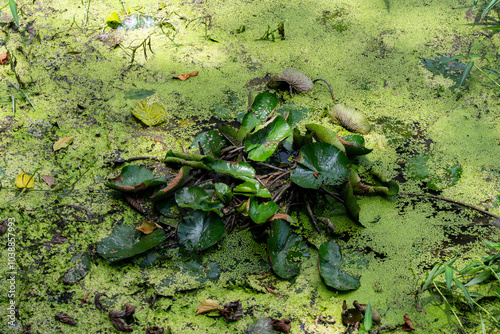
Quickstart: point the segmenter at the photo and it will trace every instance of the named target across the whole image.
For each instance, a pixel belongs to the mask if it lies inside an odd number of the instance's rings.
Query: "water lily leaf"
[[[264,203],[259,204],[255,198],[250,198],[249,213],[250,218],[256,223],[260,224],[265,222],[275,214],[279,207],[275,202],[271,201]]]
[[[145,168],[140,166],[131,165],[123,167],[120,175],[115,178],[111,179],[105,185],[113,189],[125,192],[136,192],[144,190],[150,187],[156,186],[165,183],[166,181],[165,177],[155,177],[154,174]]]
[[[211,155],[215,157],[220,157],[221,148],[222,149],[226,143],[226,140],[220,135],[218,131],[214,130],[210,130],[200,134],[196,136],[191,145],[190,148],[197,148],[201,147],[203,150],[203,154]]]
[[[271,195],[268,189],[264,187],[254,179],[247,179],[245,182],[237,186],[233,189],[234,194],[237,195],[242,195],[250,197],[255,197],[253,196],[264,198],[271,198]]]
[[[363,136],[352,134],[354,135],[347,135],[341,138],[340,141],[344,146],[346,151],[347,155],[364,155],[370,153],[373,149],[366,148],[364,145],[365,142]]]
[[[300,151],[300,160],[291,175],[291,180],[300,187],[316,189],[324,185],[341,185],[349,175],[349,161],[345,154],[335,147],[326,143],[315,142],[302,147]]]
[[[399,190],[399,186],[397,182],[393,180],[389,180],[381,173],[374,169],[370,171],[376,184],[372,185],[363,184],[359,176],[355,170],[351,170],[349,176],[349,182],[353,189],[354,194],[366,195],[371,194],[382,194],[390,196],[398,194]]]
[[[258,94],[255,98],[250,109],[249,113],[253,113],[256,117],[259,122],[265,122],[272,112],[276,107],[278,103],[278,98],[273,94],[269,92],[264,92]]]
[[[21,173],[19,174],[18,174],[15,180],[15,186],[18,188],[33,188],[34,186],[34,179],[32,175],[24,174],[26,173]]]
[[[66,147],[70,145],[73,141],[75,137],[76,136],[72,136],[68,137],[62,138],[56,141],[53,145],[53,150],[56,151]]]
[[[150,234],[157,228],[162,228],[154,222],[148,221],[143,221],[142,225],[135,228],[137,229],[137,230],[142,232],[144,234]]]
[[[114,13],[109,14],[106,19],[106,23],[110,28],[114,29],[118,28],[118,27],[121,22],[121,21],[118,14],[116,12],[112,12]]]
[[[166,197],[170,195],[178,189],[182,187],[189,179],[189,172],[192,168],[188,166],[182,166],[179,172],[170,182],[166,187],[159,190],[154,194],[150,197],[153,201],[157,201]]]
[[[223,203],[228,204],[232,199],[233,194],[232,193],[231,189],[227,184],[223,183],[215,183],[214,186],[216,195]]]
[[[196,210],[208,211],[212,211],[222,217],[222,214],[219,209],[223,208],[225,206],[223,204],[217,201],[212,201],[209,199],[213,196],[206,191],[206,190],[201,187],[195,186],[185,187],[179,190],[175,194],[175,199],[177,203],[180,207],[187,207]]]
[[[78,252],[71,258],[70,262],[76,263],[76,265],[68,270],[63,277],[63,282],[66,284],[71,284],[75,283],[79,281],[85,277],[89,271],[91,264],[90,258],[88,252]]]
[[[292,68],[289,68],[284,71],[272,77],[269,83],[268,82],[268,87],[275,89],[282,88],[283,83],[286,83],[288,87],[285,88],[291,87],[294,90],[299,93],[306,93],[313,89],[313,82],[304,74]]]
[[[246,135],[250,130],[244,127],[243,126],[238,129],[235,128],[231,126],[223,126],[218,129],[221,134],[235,146],[240,146]]]
[[[100,240],[97,244],[97,252],[104,258],[112,262],[128,258],[146,251],[158,245],[165,240],[165,233],[162,228],[154,230],[151,234],[145,235],[136,230],[134,226],[126,225],[117,225],[113,230],[109,236]]]
[[[174,213],[172,213],[172,208],[176,207],[177,205],[175,198],[171,197],[164,200],[157,202],[156,202],[155,206],[158,211],[164,216],[168,218],[174,218],[176,217]]]
[[[132,90],[125,92],[124,93],[124,99],[131,99],[138,100],[145,99],[155,93],[155,91],[153,90],[139,89],[141,90]]]
[[[207,299],[199,304],[198,307],[196,314],[197,315],[202,313],[211,312],[209,311],[217,310],[220,306],[219,302],[213,300]]]
[[[197,71],[193,71],[195,72],[187,73],[177,76],[173,76],[173,78],[176,78],[181,80],[182,81],[188,80],[187,79],[198,75],[199,72]]]
[[[256,126],[261,125],[264,123],[260,121],[259,120],[256,115],[252,112],[248,112],[243,116],[242,123],[242,128],[247,130],[247,133],[253,130]]]
[[[165,163],[169,163],[178,164],[195,168],[205,169],[210,170],[209,165],[216,160],[211,156],[192,153],[185,153],[169,150],[166,155],[164,161]]]
[[[329,110],[328,115],[333,122],[343,127],[352,132],[358,133],[365,134],[369,133],[371,129],[371,125],[362,112],[358,111],[346,106],[340,104],[336,104],[333,108]]]
[[[455,185],[460,179],[462,175],[463,169],[461,166],[462,165],[455,165],[448,168],[446,170],[451,179],[451,186]]]
[[[336,147],[341,151],[345,153],[346,149],[343,144],[339,140],[336,132],[321,125],[317,124],[306,124],[306,129],[312,132],[314,139],[319,142],[324,142]]]
[[[248,153],[249,158],[255,161],[264,161],[274,153],[278,146],[279,142],[292,135],[292,131],[282,116],[277,116],[272,122],[254,132],[247,135],[245,141],[245,149]]]
[[[216,173],[225,174],[237,179],[246,180],[250,178],[253,179],[255,172],[254,168],[249,164],[245,162],[239,162],[237,163],[225,161],[220,160],[213,163],[211,165],[212,170]]]
[[[322,244],[319,249],[319,261],[320,275],[324,280],[325,284],[337,290],[342,291],[354,290],[360,288],[360,276],[351,276],[343,270],[344,263],[338,243],[331,241]]]
[[[268,255],[274,272],[283,279],[290,279],[299,274],[300,264],[303,258],[309,256],[306,243],[302,239],[302,238],[292,232],[290,226],[286,221],[279,219],[271,221],[271,229],[267,245],[268,247]]]
[[[211,212],[195,211],[185,217],[179,225],[178,230],[179,243],[187,249],[191,251],[201,251],[210,247],[222,238],[225,227],[222,218]]]
[[[166,111],[165,111],[164,107],[156,103],[149,105],[147,104],[147,100],[138,100],[135,105],[131,112],[134,116],[147,126],[154,126],[163,122],[167,119]]]
[[[423,154],[419,154],[413,157],[408,160],[405,168],[411,178],[416,179],[424,179],[428,177],[430,173],[430,169],[427,165],[427,161],[429,160],[430,156],[424,152]]]
[[[300,122],[307,117],[309,113],[309,109],[308,109],[304,107],[295,105],[291,103],[281,107],[281,108],[276,110],[276,112],[285,118],[288,124],[291,128],[293,128]]]

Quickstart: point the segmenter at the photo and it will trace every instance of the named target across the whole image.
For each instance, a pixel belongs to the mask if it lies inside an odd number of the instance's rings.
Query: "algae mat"
[[[247,108],[248,97],[258,91],[267,76],[293,67],[311,77],[328,79],[338,101],[365,112],[374,130],[365,138],[374,151],[362,161],[365,168],[376,167],[400,182],[401,193],[420,193],[439,188],[440,195],[500,214],[500,112],[497,86],[475,68],[458,91],[458,82],[468,60],[453,65],[457,68],[439,68],[439,60],[456,55],[479,54],[490,60],[476,60],[478,65],[499,71],[499,36],[473,24],[482,10],[464,1],[302,1],[187,1],[151,2],[89,1],[78,3],[63,1],[17,1],[21,27],[14,26],[8,7],[1,9],[0,54],[9,51],[11,62],[0,66],[2,89],[0,109],[0,221],[14,224],[15,247],[8,233],[2,234],[0,333],[20,333],[31,326],[32,333],[117,333],[107,315],[92,301],[97,292],[106,293],[100,300],[107,310],[121,310],[125,302],[136,307],[132,326],[137,332],[156,325],[174,333],[243,333],[257,318],[290,318],[292,333],[344,333],[341,317],[342,300],[369,302],[381,315],[383,324],[398,325],[406,312],[413,321],[417,333],[455,333],[461,331],[451,311],[434,296],[425,293],[417,308],[414,299],[433,264],[458,256],[457,268],[486,254],[484,240],[499,242],[495,221],[447,203],[406,196],[361,198],[361,227],[346,218],[343,209],[325,206],[314,213],[332,220],[339,230],[316,237],[305,216],[298,231],[309,240],[311,257],[301,265],[301,274],[291,283],[271,275],[264,244],[256,243],[247,231],[230,234],[220,243],[201,255],[206,262],[216,262],[222,271],[218,280],[211,280],[206,271],[193,275],[193,267],[180,269],[178,248],[173,247],[151,267],[141,258],[112,264],[96,254],[96,243],[109,235],[116,224],[139,225],[143,218],[103,183],[119,173],[119,160],[142,156],[163,158],[167,150],[189,145],[195,133],[235,117]],[[317,242],[336,239],[343,249],[359,250],[368,262],[355,270],[361,277],[361,289],[343,294],[326,287],[317,272]],[[282,97],[308,109],[311,118],[324,123],[323,110],[333,104],[326,86],[316,85],[310,93]],[[245,313],[239,321],[228,323],[221,317],[194,316],[199,303],[209,298],[222,304],[240,299]],[[123,19],[126,12],[163,18],[162,29],[155,27],[112,32],[106,25],[107,16],[115,12]],[[130,114],[138,95],[152,92],[147,101],[164,106],[166,123],[156,127],[146,127]],[[76,253],[89,253],[89,273],[76,284],[64,284],[64,274],[75,265],[70,261]],[[467,313],[465,307],[453,306],[469,332],[480,332],[478,312]],[[22,193],[13,186],[17,175],[35,172],[34,187]],[[164,164],[152,161],[135,161],[159,174],[166,173]],[[75,318],[76,326],[62,323],[54,317],[63,312]],[[461,166],[461,175],[455,182],[447,179],[451,166]],[[69,146],[54,152],[55,141],[74,136]],[[182,82],[172,76],[195,71],[200,74]],[[53,191],[41,176],[51,176],[60,191]],[[285,40],[274,31],[283,21]],[[14,309],[14,323],[8,324],[10,309]],[[494,310],[494,300],[484,307]],[[175,238],[174,227],[166,233]],[[488,332],[493,322],[486,320]]]

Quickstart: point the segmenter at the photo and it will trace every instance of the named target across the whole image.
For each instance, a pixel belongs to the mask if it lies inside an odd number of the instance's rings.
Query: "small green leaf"
[[[442,263],[437,263],[428,275],[420,291],[420,293],[421,293],[426,290],[428,286],[432,283],[432,281],[444,271],[444,268],[442,267]]]
[[[130,165],[122,168],[121,174],[115,178],[111,179],[105,185],[113,189],[125,192],[136,192],[144,190],[150,187],[156,186],[165,183],[166,181],[165,177],[155,177],[153,173],[141,166]]]
[[[462,292],[470,308],[473,309],[473,303],[470,295],[467,289],[459,280],[454,277],[453,276],[453,281]]]
[[[64,275],[63,280],[64,284],[71,284],[75,283],[79,281],[85,277],[89,271],[91,265],[90,258],[87,252],[78,252],[71,258],[70,262],[76,263],[76,265],[68,270]]]
[[[110,28],[114,29],[118,28],[118,27],[121,22],[121,21],[117,13],[116,12],[112,12],[114,13],[109,14],[106,19],[106,23]]]
[[[343,105],[337,104],[329,111],[328,110],[328,115],[333,122],[343,127],[352,132],[364,134],[368,134],[371,130],[371,125],[364,114],[360,111],[354,109]]]
[[[235,146],[240,146],[246,135],[250,130],[244,127],[243,126],[238,129],[235,128],[231,126],[223,126],[218,129],[221,134]]]
[[[327,143],[338,148],[341,151],[345,153],[346,149],[342,143],[339,140],[336,132],[321,125],[317,124],[305,124],[306,129],[312,132],[314,137],[316,141],[321,142]]]
[[[360,276],[352,276],[345,272],[343,268],[345,266],[338,243],[331,241],[322,244],[318,250],[319,256],[319,268],[321,277],[324,279],[325,284],[337,290],[342,291],[354,290],[360,288],[360,281],[359,283]]]
[[[234,163],[226,161],[219,160],[211,164],[210,166],[215,173],[225,174],[237,179],[246,180],[249,178],[253,178],[255,174],[255,170],[249,163],[243,162]]]
[[[233,189],[234,194],[237,195],[242,195],[250,197],[254,197],[255,196],[263,198],[271,198],[271,195],[268,189],[264,187],[254,179],[247,179],[245,182],[237,186]]]
[[[408,160],[405,168],[409,174],[410,177],[416,179],[424,179],[429,176],[430,170],[427,164],[430,157],[427,153],[423,153],[417,155],[413,157]]]
[[[469,62],[466,66],[459,83],[457,89],[461,89],[460,88],[465,81],[466,79],[469,75],[472,68],[474,64],[474,62],[473,61],[469,61]]]
[[[445,274],[445,278],[446,284],[448,290],[450,292],[453,279],[453,270],[450,266],[446,265],[444,267]]]
[[[250,112],[254,113],[257,119],[261,122],[265,122],[271,113],[276,107],[278,103],[278,98],[273,94],[269,92],[258,93],[253,102],[251,107]]]
[[[194,186],[190,187],[185,187],[179,190],[175,194],[175,199],[177,203],[181,207],[186,207],[194,209],[194,210],[211,211],[217,214],[222,217],[222,214],[219,209],[221,209],[225,206],[223,204],[217,201],[210,201],[211,195],[206,190],[200,187]]]
[[[179,243],[187,249],[191,251],[201,251],[210,247],[222,238],[225,227],[222,218],[210,212],[196,211],[185,217],[179,225],[178,230]]]
[[[373,322],[372,313],[371,303],[369,301],[365,311],[364,318],[364,327],[365,331],[370,331],[372,327]]]
[[[250,198],[249,216],[255,223],[260,224],[265,222],[271,217],[275,214],[279,207],[275,202],[271,201],[264,203],[259,204],[255,198]]]
[[[283,117],[277,116],[273,121],[262,128],[258,129],[254,132],[247,135],[245,141],[245,149],[248,153],[249,158],[255,161],[264,161],[274,153],[278,146],[279,142],[293,134],[290,128]]]
[[[19,21],[18,16],[17,5],[15,1],[16,0],[9,0],[9,5],[14,21],[19,28]]]
[[[131,99],[138,100],[145,99],[155,93],[155,91],[153,90],[139,89],[141,90],[132,90],[125,92],[124,93],[124,99]]]
[[[342,193],[344,201],[344,204],[347,210],[348,215],[356,222],[359,222],[360,207],[357,200],[356,196],[354,195],[353,188],[350,182],[346,182],[348,183],[345,183],[344,188]]]

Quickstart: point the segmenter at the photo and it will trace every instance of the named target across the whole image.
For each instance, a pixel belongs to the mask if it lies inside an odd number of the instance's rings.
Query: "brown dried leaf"
[[[218,301],[210,300],[205,300],[198,305],[198,309],[197,310],[196,315],[207,312],[219,309],[220,305]]]
[[[269,287],[265,287],[265,288],[269,293],[277,295],[279,294],[271,288]]]
[[[274,215],[267,220],[272,221],[277,219],[280,219],[288,221],[289,216],[286,214],[276,214]]]
[[[132,306],[127,303],[124,304],[124,305],[126,309],[125,312],[125,317],[129,317],[133,315],[135,311],[136,307],[134,306]]]
[[[9,56],[7,52],[0,54],[0,65],[2,65],[6,64],[9,60]]]
[[[56,151],[68,146],[72,143],[75,136],[72,136],[68,137],[62,138],[56,141],[53,145],[53,150]]]
[[[182,186],[185,182],[186,181],[185,177],[188,175],[191,168],[187,166],[185,166],[181,168],[177,174],[170,182],[167,186],[158,192],[162,192],[165,197],[169,192],[170,192],[178,188],[176,187]],[[155,198],[155,194],[154,194],[149,198],[153,199]]]
[[[56,319],[64,323],[75,326],[76,325],[76,321],[71,317],[68,314],[64,313],[60,313],[55,315]]]
[[[403,324],[402,325],[402,330],[406,332],[408,332],[414,330],[416,330],[415,329],[412,322],[410,318],[407,314],[404,314],[403,319],[405,323]]]
[[[0,222],[0,235],[2,235],[6,233],[7,229],[7,225],[8,219],[6,219]]]
[[[55,184],[55,181],[53,177],[49,175],[43,175],[42,178],[45,183],[50,187]]]
[[[143,208],[142,207],[140,202],[144,202],[141,197],[135,195],[129,194],[124,194],[125,200],[125,201],[137,211],[142,214],[144,214],[145,213]],[[133,187],[129,186],[117,186],[120,187],[129,187],[133,189],[135,189]],[[140,183],[143,184],[145,183]]]
[[[177,76],[173,76],[173,78],[177,78],[181,80],[182,81],[186,80],[191,77],[197,76],[199,72],[198,71],[194,71],[194,72],[184,74]]]
[[[333,122],[343,127],[352,132],[364,134],[368,134],[371,130],[371,125],[366,117],[362,112],[346,106],[339,104],[337,104],[329,110],[328,115]]]
[[[236,321],[240,319],[243,315],[243,308],[241,303],[240,300],[236,300],[238,301],[231,302],[224,305],[225,309],[219,309],[220,314],[224,316],[227,322],[228,321]]]
[[[289,319],[283,318],[280,320],[276,319],[272,319],[271,322],[271,324],[275,330],[280,331],[278,332],[288,333],[291,327],[291,322]]]
[[[106,309],[102,304],[100,301],[100,299],[102,296],[106,296],[106,294],[104,293],[96,292],[94,300],[96,308],[102,310],[106,310]]]
[[[125,322],[123,319],[123,318],[116,317],[112,317],[111,314],[112,310],[110,313],[110,319],[113,325],[118,331],[127,332],[132,332],[133,330],[132,326],[125,323]]]
[[[156,326],[152,327],[147,328],[146,333],[147,334],[163,334],[164,332],[164,328]]]

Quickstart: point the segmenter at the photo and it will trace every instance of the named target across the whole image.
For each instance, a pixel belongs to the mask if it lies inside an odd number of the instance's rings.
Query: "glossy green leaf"
[[[185,217],[179,225],[178,230],[179,243],[187,249],[191,251],[201,251],[210,247],[213,245],[223,237],[225,227],[222,218],[211,212],[195,211]]]
[[[193,153],[186,153],[169,150],[166,155],[164,161],[165,163],[169,163],[178,164],[195,168],[206,169],[210,169],[209,165],[215,161],[213,157],[206,155],[197,154]]]
[[[251,198],[249,208],[249,216],[255,223],[260,224],[265,222],[271,217],[275,214],[279,207],[275,202],[271,201],[264,203],[259,204],[255,198]]]
[[[150,187],[156,186],[165,183],[166,181],[165,177],[155,177],[153,173],[141,166],[130,165],[122,168],[122,171],[120,175],[106,183],[105,185],[113,189],[125,192],[136,192],[144,190]]]
[[[197,186],[192,186],[190,187],[185,187],[179,190],[175,194],[175,199],[177,203],[180,207],[186,207],[194,209],[194,210],[211,211],[217,214],[222,217],[222,214],[219,209],[221,209],[225,206],[223,204],[217,201],[212,201],[209,199],[213,196],[204,189]]]
[[[451,289],[453,278],[453,270],[450,266],[446,265],[445,265],[444,269],[445,275],[445,280],[448,291],[452,290]]]
[[[176,207],[177,205],[175,198],[171,197],[155,203],[155,205],[157,210],[164,216],[168,218],[175,218],[174,214],[172,212],[172,208]]]
[[[156,92],[153,90],[141,89],[139,90],[132,90],[124,92],[124,99],[131,99],[138,100],[145,99],[150,96],[154,94]]]
[[[253,178],[255,174],[254,168],[249,164],[245,162],[240,162],[236,163],[225,161],[220,160],[211,164],[212,170],[216,173],[225,174],[237,179],[246,180],[249,178]]]
[[[123,225],[116,225],[110,235],[106,238],[104,238],[97,243],[97,252],[104,258],[112,262],[128,258],[146,251],[158,245],[165,240],[165,234],[163,229],[156,229],[151,233],[146,235],[135,229],[135,227],[131,225]]]
[[[253,179],[247,179],[245,182],[237,186],[233,189],[234,194],[237,195],[242,195],[250,197],[255,197],[253,196],[264,198],[271,198],[271,195],[268,189],[264,187],[257,181]]]
[[[261,125],[262,125],[262,123],[257,117],[254,113],[249,111],[243,116],[242,123],[242,128],[246,130],[248,132],[252,131],[256,126]]]
[[[194,139],[190,147],[191,148],[199,148],[200,144],[203,150],[203,154],[210,155],[216,157],[220,157],[220,153],[222,149],[226,143],[226,140],[220,135],[218,131],[214,130],[210,130],[197,135]]]
[[[366,148],[364,145],[365,142],[363,136],[359,135],[353,135],[347,135],[341,138],[344,142],[343,144],[345,147],[347,155],[364,155],[370,153],[373,149]]]
[[[354,290],[360,288],[360,281],[359,283],[360,276],[352,276],[345,272],[343,268],[345,266],[340,249],[337,243],[332,241],[330,241],[322,244],[319,249],[319,261],[320,275],[324,280],[325,284],[337,290],[342,291]]]
[[[309,257],[309,254],[306,243],[299,236],[292,232],[289,224],[284,220],[279,219],[271,221],[271,229],[267,245],[268,245],[268,253],[272,268],[275,273],[282,278],[287,279],[291,279],[299,274],[300,264],[305,257]]]
[[[344,146],[339,140],[336,132],[321,125],[317,124],[306,124],[306,129],[312,132],[314,139],[319,142],[327,143],[338,148],[341,151],[345,153],[346,151]]]
[[[326,143],[315,142],[302,147],[300,151],[300,160],[291,175],[291,180],[300,187],[307,188],[317,189],[324,185],[341,185],[349,175],[349,161],[345,154],[341,152],[338,148]]]
[[[303,135],[301,134],[299,129],[295,128],[293,130],[292,148],[297,151],[298,151],[304,146],[313,142],[313,137],[312,133],[310,133]]]
[[[232,193],[231,189],[227,184],[223,183],[215,183],[214,186],[216,195],[223,203],[228,204],[232,199]]]
[[[283,117],[277,116],[272,122],[254,132],[247,135],[245,141],[245,149],[248,153],[249,158],[255,161],[264,161],[274,153],[278,146],[279,142],[293,134],[290,128]]]
[[[373,321],[371,304],[369,301],[364,314],[364,330],[366,331],[370,331],[372,327]]]
[[[300,122],[308,117],[309,111],[307,108],[290,103],[291,104],[287,104],[276,110],[276,112],[285,118],[289,126],[293,128]]]
[[[138,100],[135,105],[131,112],[133,115],[143,123],[149,126],[154,126],[163,122],[167,119],[167,115],[164,107],[156,103],[148,105],[146,100]]]
[[[76,265],[71,268],[64,274],[63,281],[66,284],[72,284],[78,282],[86,276],[90,269],[91,263],[89,255],[87,252],[78,252],[71,258],[70,262],[76,263]]]
[[[265,122],[271,113],[276,107],[278,103],[278,98],[273,94],[269,92],[258,93],[253,102],[251,107],[250,112],[254,113],[257,118],[260,122]]]
[[[356,196],[354,195],[353,188],[350,182],[347,182],[344,186],[342,194],[343,195],[344,203],[345,206],[348,214],[355,222],[359,222],[360,207],[357,200]]]
[[[159,189],[154,195],[150,196],[153,201],[157,201],[167,197],[174,193],[177,190],[186,184],[189,179],[189,173],[192,167],[187,166],[183,166],[179,171],[179,173],[168,183],[166,187]]]

